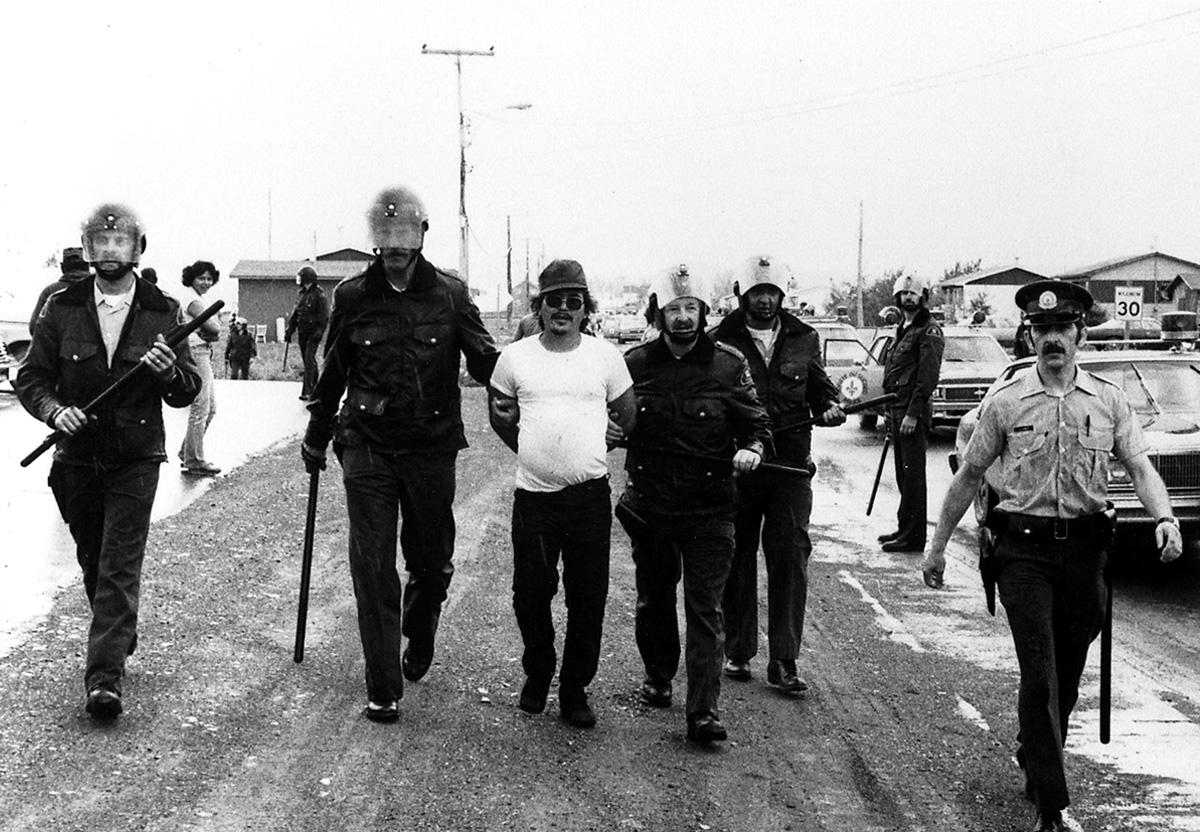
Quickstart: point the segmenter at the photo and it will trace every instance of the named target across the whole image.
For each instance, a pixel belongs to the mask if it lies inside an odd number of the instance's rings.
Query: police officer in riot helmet
[[[309,401],[310,418],[301,453],[310,473],[324,467],[326,447],[332,441],[342,467],[349,521],[349,551],[366,667],[367,718],[379,722],[396,721],[404,682],[421,680],[433,662],[436,630],[453,571],[455,469],[458,452],[467,446],[462,422],[458,371],[462,357],[471,376],[486,386],[499,354],[465,283],[454,274],[435,268],[421,252],[430,219],[421,200],[407,187],[381,190],[366,214],[376,257],[362,274],[342,281],[334,291],[324,362]],[[397,567],[397,523],[403,517],[403,534],[398,538],[408,578],[402,592]],[[408,639],[402,656],[401,635]]]

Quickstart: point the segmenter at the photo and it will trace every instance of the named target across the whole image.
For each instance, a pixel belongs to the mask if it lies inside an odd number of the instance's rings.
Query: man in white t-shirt
[[[550,606],[558,585],[558,560],[562,557],[567,623],[559,682],[559,701],[561,716],[574,726],[591,728],[597,720],[585,693],[597,670],[608,583],[612,512],[606,459],[609,418],[626,433],[634,427],[636,404],[631,378],[620,351],[606,341],[583,333],[588,315],[596,310],[581,265],[573,260],[555,260],[539,275],[539,293],[530,303],[542,323],[541,334],[510,343],[502,352],[490,382],[492,427],[518,455],[512,523],[514,557],[513,606],[524,643],[523,666],[526,676],[519,702],[522,711],[542,713],[557,663]]]

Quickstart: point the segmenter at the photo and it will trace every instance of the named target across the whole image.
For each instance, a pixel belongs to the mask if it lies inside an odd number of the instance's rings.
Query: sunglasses
[[[549,294],[542,301],[550,308],[557,309],[565,307],[568,310],[573,312],[582,309],[584,305],[584,299],[577,296],[565,296],[557,294]]]

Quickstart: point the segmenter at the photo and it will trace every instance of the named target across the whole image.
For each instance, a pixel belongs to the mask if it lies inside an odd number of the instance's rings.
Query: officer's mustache
[[[1065,354],[1066,351],[1064,347],[1055,343],[1048,343],[1042,346],[1042,355],[1050,355]]]

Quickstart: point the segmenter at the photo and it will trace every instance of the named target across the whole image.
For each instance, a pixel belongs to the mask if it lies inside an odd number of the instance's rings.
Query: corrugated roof
[[[240,260],[229,275],[230,278],[241,280],[264,280],[293,279],[302,266],[311,266],[316,270],[319,279],[342,279],[353,276],[364,270],[365,266],[363,261],[329,260],[312,262],[307,260]]]
[[[1037,279],[1041,276],[1023,267],[1013,265],[991,268],[953,277],[942,281],[938,284],[939,288],[966,286],[1006,272],[1018,272],[1030,276],[1021,280],[1022,284],[1030,279]]]

